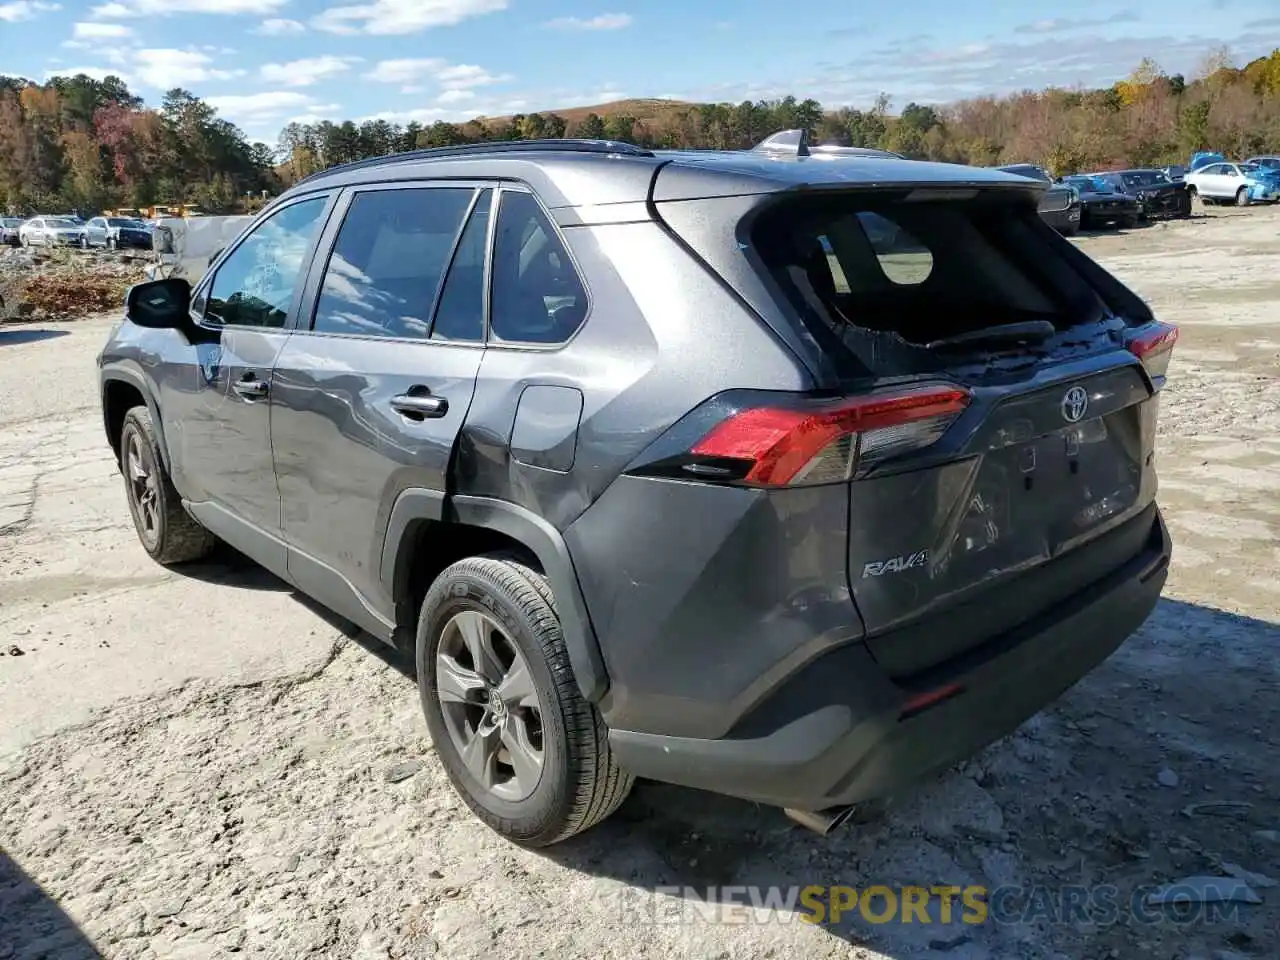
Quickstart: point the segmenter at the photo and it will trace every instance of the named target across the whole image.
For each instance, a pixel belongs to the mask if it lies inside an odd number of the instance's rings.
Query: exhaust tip
[[[851,805],[831,808],[821,811],[809,811],[785,808],[784,812],[791,820],[824,837],[827,836],[846,823],[853,813],[855,808]]]

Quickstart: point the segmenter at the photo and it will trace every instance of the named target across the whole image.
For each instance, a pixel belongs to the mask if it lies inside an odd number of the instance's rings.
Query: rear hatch
[[[1036,191],[1004,187],[933,190],[917,187],[794,192],[759,202],[735,227],[740,253],[773,296],[775,308],[800,327],[824,363],[817,395],[775,402],[769,417],[751,409],[715,428],[695,450],[722,467],[734,457],[756,458],[745,482],[842,484],[848,495],[848,583],[876,656],[894,676],[909,677],[1005,631],[1118,568],[1140,552],[1150,535],[1156,483],[1153,459],[1157,397],[1177,330],[1156,322],[1140,301],[1039,219]],[[659,203],[659,212],[675,225],[702,221],[687,210]],[[770,438],[752,446],[764,425],[787,438],[767,449]],[[992,601],[988,592],[1018,583]]]

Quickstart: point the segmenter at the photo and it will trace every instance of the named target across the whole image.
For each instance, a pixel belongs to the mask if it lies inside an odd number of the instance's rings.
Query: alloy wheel
[[[443,627],[436,653],[436,692],[447,731],[464,766],[482,787],[504,801],[517,802],[531,796],[540,781],[544,764],[543,709],[526,660],[516,643],[496,620],[481,611],[467,610],[454,615]]]
[[[130,499],[134,506],[140,533],[147,544],[154,544],[160,533],[160,510],[157,472],[149,452],[144,450],[139,434],[134,432],[130,434],[126,449],[125,465]]]

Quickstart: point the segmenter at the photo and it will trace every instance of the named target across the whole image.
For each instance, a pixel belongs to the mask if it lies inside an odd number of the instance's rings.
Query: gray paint
[[[197,519],[288,581],[384,640],[403,642],[415,626],[408,572],[416,537],[458,524],[498,532],[524,545],[549,577],[578,687],[601,708],[619,755],[635,772],[771,800],[802,802],[861,795],[869,783],[897,782],[894,771],[860,775],[896,734],[893,713],[914,683],[1021,642],[1004,622],[974,614],[961,642],[916,645],[931,618],[994,601],[987,586],[1020,573],[1019,588],[1058,611],[1036,637],[1065,646],[1076,628],[1094,630],[1086,650],[1049,678],[1020,653],[1022,706],[1037,707],[1123,639],[1158,596],[1169,549],[1153,505],[1154,387],[1113,337],[1085,343],[1074,360],[1017,371],[978,364],[954,373],[975,389],[973,405],[938,446],[847,484],[767,492],[639,475],[741,404],[787,393],[843,389],[838,373],[758,270],[743,232],[773,196],[793,190],[971,183],[1021,190],[1033,206],[1039,187],[996,172],[879,158],[776,158],[732,154],[576,155],[565,153],[397,161],[329,171],[282,197],[264,214],[317,192],[331,201],[283,330],[226,329],[195,345],[174,331],[120,326],[102,352],[100,377],[135,387],[152,410],[175,485]],[[590,299],[586,320],[567,343],[474,345],[311,333],[310,324],[324,263],[355,187],[416,188],[433,182],[533,190],[557,223]],[[1021,497],[1025,473],[1003,484],[1027,437],[1061,441],[1052,392],[1077,379],[1088,384],[1107,435],[1077,461],[1093,489],[1116,496],[1111,514],[1071,529],[1051,496],[1024,496],[997,549],[957,561],[966,505],[981,486]],[[1061,250],[1118,313],[1142,323],[1151,315],[1132,293],[1063,241]],[[1078,589],[1089,570],[1068,570],[1059,560],[1086,556],[1067,548],[1106,534],[1107,598]],[[923,544],[931,564],[872,584],[853,579],[857,568]],[[394,398],[425,391],[448,402],[440,417],[406,417]],[[1038,450],[1035,484],[1063,489],[1067,459]],[[234,385],[249,374],[268,384],[266,396],[244,398]],[[916,743],[904,747],[916,772],[939,759]],[[931,729],[921,740],[949,741],[950,729]],[[1003,714],[969,730],[1003,728]]]
[[[564,473],[572,469],[577,445],[577,435],[583,407],[582,391],[572,387],[532,384],[523,389],[518,402],[510,442],[513,459],[522,465]]]

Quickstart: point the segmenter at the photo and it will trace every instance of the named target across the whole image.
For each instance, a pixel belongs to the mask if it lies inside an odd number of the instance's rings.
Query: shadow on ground
[[[0,848],[0,957],[45,958],[52,960],[98,960],[103,956],[74,922],[59,906],[4,850]]]
[[[63,330],[41,329],[6,329],[0,326],[0,347],[18,345],[37,342],[67,336],[69,331]]]
[[[362,631],[359,627],[307,596],[296,591],[294,587],[259,564],[223,542],[219,542],[207,558],[173,568],[183,575],[211,584],[237,587],[245,589],[291,593],[295,600],[370,653],[378,657],[410,679],[415,678],[416,670],[412,657]]]
[[[1143,896],[1155,883],[1206,872],[1214,859],[1259,865],[1259,850],[1250,848],[1250,831],[1280,824],[1280,774],[1267,761],[1276,748],[1258,743],[1259,726],[1273,736],[1278,685],[1275,667],[1241,673],[1242,664],[1280,645],[1280,625],[1168,599],[1121,649],[1052,707],[963,767],[867,810],[827,839],[793,825],[777,810],[682,788],[642,782],[614,818],[579,837],[543,852],[562,865],[626,884],[635,919],[721,917],[716,909],[761,904],[771,887],[793,921],[814,913],[794,892],[808,885],[891,888],[976,885],[994,899],[1004,889],[999,921],[967,922],[957,899],[951,923],[941,923],[939,899],[929,902],[930,923],[902,922],[902,912],[878,923],[852,908],[836,924],[823,917],[823,929],[841,939],[866,943],[894,958],[929,949],[950,957],[987,956],[986,947],[1013,951],[1010,956],[1053,956],[1050,945],[1071,956],[1180,957],[1183,947],[1260,949],[1274,920],[1258,906],[1229,905],[1223,914],[1135,919]],[[1230,816],[1185,816],[1188,793],[1193,800],[1247,797],[1249,827]],[[1101,905],[1082,925],[1069,904],[1084,888],[1087,896],[1114,897],[1122,920],[1106,923]],[[1155,780],[1162,758],[1186,776],[1183,792],[1163,789]],[[882,898],[870,914],[884,913]],[[1190,744],[1180,724],[1197,737]]]

